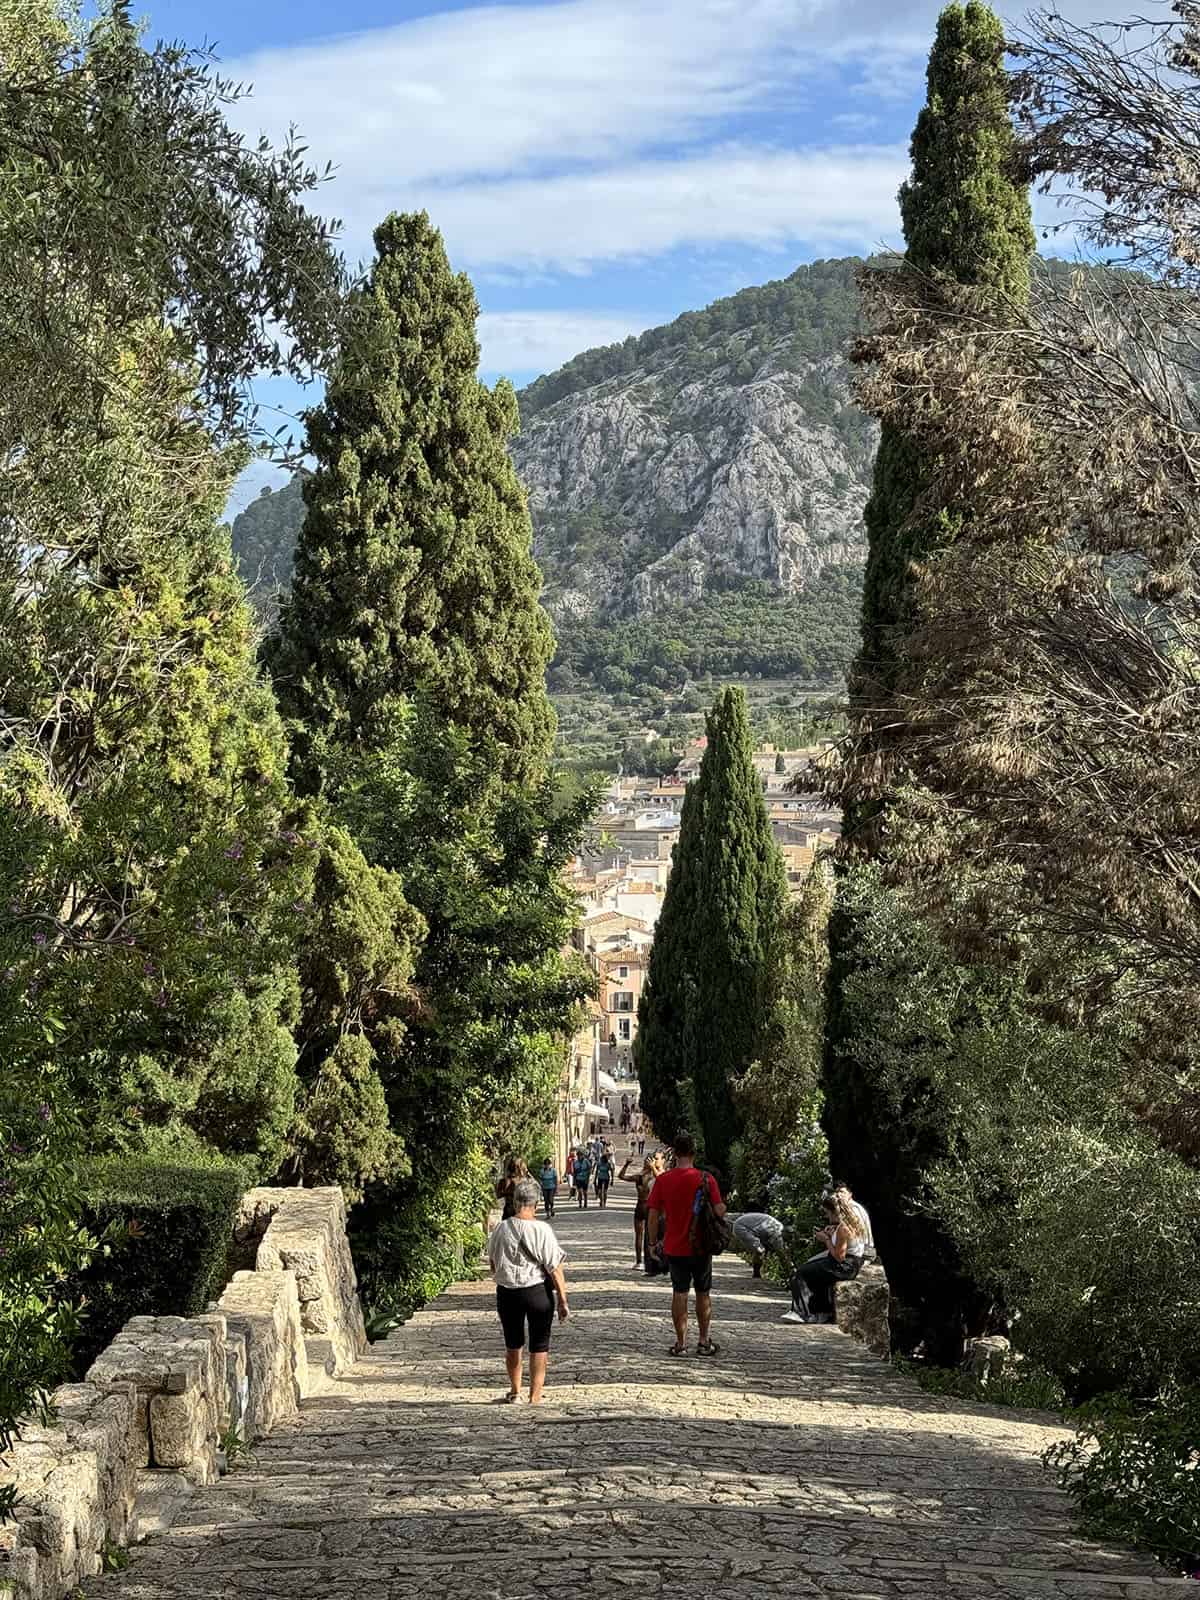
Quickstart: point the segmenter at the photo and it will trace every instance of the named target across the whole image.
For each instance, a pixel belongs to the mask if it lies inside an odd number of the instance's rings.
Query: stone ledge
[[[862,1342],[872,1353],[885,1359],[890,1355],[890,1288],[882,1265],[875,1263],[865,1264],[856,1277],[834,1285],[835,1318],[839,1329]]]
[[[345,1202],[340,1188],[334,1186],[310,1189],[262,1187],[249,1191],[243,1200],[234,1237],[243,1247],[258,1241],[254,1269],[264,1272],[290,1270],[295,1273],[303,1334],[327,1339],[334,1352],[337,1372],[344,1370],[361,1358],[367,1343],[354,1266],[347,1239]]]

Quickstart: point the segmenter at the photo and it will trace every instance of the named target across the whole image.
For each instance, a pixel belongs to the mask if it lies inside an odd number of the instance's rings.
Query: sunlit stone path
[[[256,1463],[197,1495],[168,1535],[134,1553],[128,1569],[88,1583],[87,1600],[403,1600],[535,1600],[678,1594],[692,1600],[825,1595],[850,1600],[958,1600],[976,1596],[1131,1597],[1186,1587],[1143,1558],[1073,1537],[1066,1505],[1037,1463],[1053,1427],[1033,1417],[930,1397],[833,1328],[783,1325],[784,1298],[735,1259],[718,1263],[716,1335],[725,1349],[714,1361],[669,1359],[668,1291],[632,1270],[631,1210],[624,1198],[605,1212],[562,1207],[557,1222],[568,1256],[573,1319],[555,1335],[546,1405],[539,1411],[495,1404],[506,1384],[490,1283],[460,1284],[373,1351],[351,1374],[303,1404],[300,1420],[258,1446]]]

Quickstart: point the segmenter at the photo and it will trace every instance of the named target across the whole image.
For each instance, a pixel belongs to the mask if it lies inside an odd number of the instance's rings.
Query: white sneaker
[[[782,1314],[781,1320],[791,1323],[804,1324],[807,1320],[804,1315],[792,1309]]]

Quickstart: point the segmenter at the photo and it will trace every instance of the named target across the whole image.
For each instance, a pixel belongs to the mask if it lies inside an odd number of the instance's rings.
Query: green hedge
[[[98,1235],[115,1223],[118,1242],[96,1258],[71,1288],[83,1301],[83,1329],[73,1354],[73,1369],[80,1375],[130,1317],[146,1314],[196,1315],[219,1293],[224,1284],[234,1222],[240,1197],[254,1182],[254,1169],[247,1163],[216,1161],[207,1165],[173,1164],[151,1159],[112,1158],[91,1166],[84,1174],[85,1222]]]

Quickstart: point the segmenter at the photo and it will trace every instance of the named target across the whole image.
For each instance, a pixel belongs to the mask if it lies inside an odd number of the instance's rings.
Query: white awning
[[[615,1093],[620,1092],[620,1087],[615,1079],[609,1074],[602,1070],[597,1070],[597,1081],[599,1089],[608,1093]]]
[[[586,1102],[583,1109],[583,1114],[595,1118],[609,1119],[610,1114],[606,1107],[592,1102]]]

